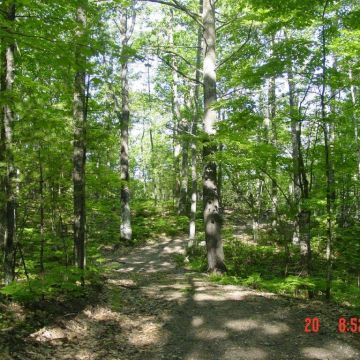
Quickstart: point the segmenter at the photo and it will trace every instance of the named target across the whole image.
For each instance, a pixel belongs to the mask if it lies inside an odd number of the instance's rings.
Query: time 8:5
[[[354,317],[353,317],[348,320],[346,318],[342,317],[340,317],[338,321],[338,328],[339,332],[343,333],[348,332],[357,333],[355,332],[360,332],[360,318]]]

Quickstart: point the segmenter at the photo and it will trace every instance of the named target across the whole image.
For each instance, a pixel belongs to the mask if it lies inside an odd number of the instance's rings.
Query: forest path
[[[128,255],[108,251],[106,283],[102,301],[98,305],[89,306],[70,319],[57,319],[52,326],[46,327],[31,335],[27,355],[27,359],[177,359],[191,360],[224,359],[360,359],[359,334],[337,334],[337,320],[342,314],[338,307],[320,302],[289,299],[239,286],[220,285],[209,282],[206,276],[176,267],[175,256],[184,253],[185,239],[162,236],[158,240],[133,250]],[[318,316],[321,321],[320,333],[304,333],[304,318]]]

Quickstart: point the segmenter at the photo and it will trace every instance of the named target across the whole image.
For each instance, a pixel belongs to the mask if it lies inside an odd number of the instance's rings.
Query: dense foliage
[[[0,232],[4,264],[0,272],[5,281],[0,293],[22,300],[53,297],[70,292],[74,296],[83,294],[87,284],[97,283],[102,260],[101,249],[106,245],[135,245],[163,232],[174,235],[192,225],[190,232],[189,257],[192,267],[198,270],[215,270],[214,280],[263,287],[278,292],[323,297],[359,305],[360,285],[360,163],[359,116],[360,52],[359,3],[354,0],[288,1],[244,0],[216,2],[216,97],[207,96],[215,86],[207,84],[208,48],[202,37],[211,18],[201,17],[202,2],[172,0],[161,4],[143,1],[79,1],[3,0],[0,5],[1,85],[0,198]],[[86,264],[79,267],[79,238],[76,234],[76,196],[83,192],[85,207],[79,217],[84,221]],[[85,180],[76,188],[76,149],[84,150]],[[209,229],[210,224],[221,224],[227,274],[223,276],[220,230],[212,239]],[[125,242],[120,232],[127,210],[131,211],[132,236]],[[216,243],[214,260],[203,241]],[[207,204],[216,204],[213,217],[206,218]],[[203,220],[198,199],[205,201],[205,227]],[[209,111],[219,119],[212,124],[206,124]],[[214,182],[214,194],[207,186],[207,180]],[[15,235],[11,238],[12,218]],[[87,20],[82,23],[82,10]]]

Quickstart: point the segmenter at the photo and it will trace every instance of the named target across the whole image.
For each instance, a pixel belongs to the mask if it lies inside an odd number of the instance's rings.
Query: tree
[[[132,8],[133,16],[128,15],[131,10],[125,9],[120,18],[120,29],[122,52],[120,61],[121,63],[120,75],[121,91],[121,115],[119,116],[121,132],[120,164],[121,190],[121,216],[120,239],[126,242],[130,242],[132,237],[130,205],[129,174],[129,120],[130,116],[129,105],[129,85],[128,80],[129,44],[129,40],[132,34],[135,23],[135,10]],[[127,23],[131,20],[130,25]]]
[[[203,159],[204,163],[203,182],[204,217],[205,237],[207,247],[208,269],[211,272],[221,272],[226,271],[221,235],[222,216],[220,206],[217,173],[217,166],[215,162],[211,157],[216,153],[217,147],[211,141],[216,134],[216,130],[215,126],[217,119],[217,113],[214,107],[216,100],[216,56],[215,43],[216,39],[215,18],[215,3],[211,0],[204,0],[203,7],[204,47],[203,77],[204,87],[204,107],[203,128],[204,132],[207,137],[203,144]]]
[[[85,248],[86,226],[85,189],[85,174],[86,152],[86,87],[85,83],[86,73],[86,56],[84,53],[84,48],[87,44],[86,27],[86,16],[87,0],[81,0],[76,10],[76,18],[77,26],[75,40],[76,42],[74,55],[75,59],[75,72],[73,107],[74,133],[73,162],[73,181],[74,193],[73,197],[74,211],[74,234],[75,256],[75,263],[80,269],[84,269],[85,263]]]
[[[2,9],[7,37],[2,39],[2,51],[1,55],[2,61],[1,72],[1,94],[5,101],[2,107],[1,118],[2,123],[1,130],[1,141],[2,139],[1,149],[5,154],[1,156],[6,164],[6,175],[4,176],[5,194],[5,213],[2,219],[4,222],[2,226],[4,234],[4,280],[6,285],[14,280],[15,264],[15,254],[16,222],[15,216],[16,206],[16,171],[14,163],[13,146],[13,124],[15,119],[13,89],[15,66],[15,42],[10,30],[14,26],[16,10],[14,1],[8,0],[3,2]]]
[[[196,234],[196,221],[197,199],[197,152],[196,139],[200,113],[201,113],[200,100],[200,80],[201,76],[200,72],[202,52],[202,27],[199,26],[198,29],[197,39],[196,60],[196,65],[195,76],[196,82],[194,86],[194,110],[193,119],[191,127],[192,138],[191,147],[191,204],[190,213],[189,236],[189,241],[188,245],[190,249],[193,245],[195,240]],[[203,0],[199,0],[199,13],[202,13],[203,9]]]

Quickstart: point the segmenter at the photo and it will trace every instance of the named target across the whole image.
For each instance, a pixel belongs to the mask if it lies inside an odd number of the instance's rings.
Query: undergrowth
[[[291,248],[291,256],[287,258],[284,251],[281,247],[273,245],[257,245],[244,243],[235,239],[230,234],[225,232],[224,251],[226,264],[228,271],[225,275],[218,274],[210,275],[210,280],[217,283],[248,286],[257,289],[294,297],[307,298],[310,289],[316,298],[325,300],[326,278],[322,271],[325,267],[323,258],[317,254],[313,254],[313,271],[312,276],[304,277],[300,275],[298,247]],[[360,289],[357,285],[356,276],[344,276],[341,264],[334,263],[334,267],[331,294],[334,303],[360,308]],[[207,272],[206,248],[200,239],[203,234],[199,234],[198,246],[189,253],[189,266],[194,272]],[[285,276],[285,268],[287,273]]]
[[[44,272],[40,272],[39,253],[39,246],[32,246],[38,242],[35,232],[28,229],[24,231],[24,235],[32,238],[24,239],[23,243],[28,245],[23,247],[24,261],[18,261],[16,272],[16,281],[0,289],[0,295],[4,299],[16,301],[26,304],[35,303],[46,300],[53,300],[85,297],[91,288],[101,285],[106,266],[106,260],[101,249],[106,245],[112,246],[120,243],[118,238],[109,236],[110,231],[107,227],[104,231],[104,238],[101,239],[99,234],[88,233],[86,250],[87,254],[87,262],[86,269],[82,271],[72,265],[72,239],[70,234],[65,238],[48,237],[45,243]],[[155,239],[162,234],[174,236],[184,233],[187,229],[188,221],[187,216],[180,217],[174,213],[171,204],[164,204],[156,209],[151,201],[140,201],[132,204],[132,217],[133,239],[130,245],[134,246],[144,243],[150,239]]]

